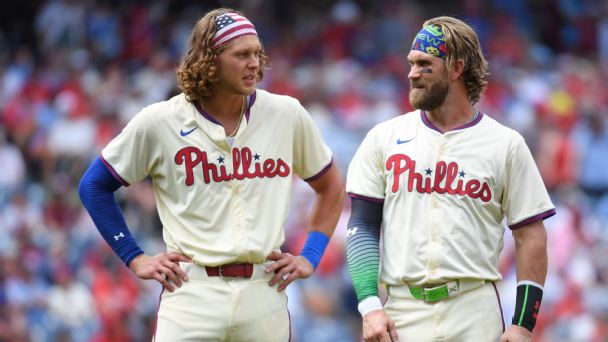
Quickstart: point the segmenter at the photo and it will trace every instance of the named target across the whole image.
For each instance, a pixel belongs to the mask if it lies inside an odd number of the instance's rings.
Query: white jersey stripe
[[[214,42],[221,40],[224,37],[228,34],[238,30],[245,29],[254,29],[254,27],[250,22],[246,21],[246,22],[237,23],[227,26],[221,30],[217,32],[214,38]]]

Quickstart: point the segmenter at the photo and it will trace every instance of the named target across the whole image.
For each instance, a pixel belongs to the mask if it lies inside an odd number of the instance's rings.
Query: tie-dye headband
[[[411,50],[418,50],[432,55],[437,57],[444,58],[446,57],[447,49],[444,35],[440,27],[430,25],[423,28],[416,36],[414,40],[412,45]]]
[[[232,12],[229,12],[218,15],[215,20],[216,30],[213,40],[213,46],[218,47],[224,45],[233,40],[244,35],[253,35],[257,36],[257,32],[253,24],[246,18],[237,13]]]

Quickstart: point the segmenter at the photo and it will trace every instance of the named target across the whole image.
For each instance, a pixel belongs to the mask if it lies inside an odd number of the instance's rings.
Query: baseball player
[[[547,268],[546,237],[543,220],[553,215],[555,211],[530,152],[521,135],[474,108],[485,88],[488,67],[475,32],[465,22],[449,17],[439,17],[426,21],[414,40],[407,58],[411,67],[409,101],[417,110],[379,124],[368,133],[350,164],[347,177],[347,190],[352,200],[352,214],[348,224],[347,259],[363,320],[363,338],[368,341],[530,341],[541,301]],[[503,246],[504,217],[515,239],[517,284],[516,312],[511,325],[506,331],[495,283],[501,279],[498,267],[499,254]],[[378,294],[378,274],[381,259],[380,282],[386,289],[388,299],[383,307]],[[382,225],[382,252],[379,246]]]
[[[163,285],[154,337],[156,341],[287,341],[291,335],[285,288],[296,279],[310,276],[318,264],[339,217],[343,205],[344,190],[340,174],[333,162],[331,153],[307,112],[296,99],[256,89],[256,83],[262,79],[264,66],[268,59],[263,50],[254,25],[240,13],[223,8],[210,11],[194,26],[187,51],[177,72],[178,83],[183,93],[163,102],[150,105],[137,114],[117,137],[109,143],[83,176],[79,189],[80,196],[101,234],[127,266],[140,278],[156,280]],[[151,178],[167,251],[153,256],[144,254],[130,233],[113,193],[122,185],[127,186],[146,177]],[[294,174],[307,181],[316,193],[308,238],[299,256],[281,252]]]

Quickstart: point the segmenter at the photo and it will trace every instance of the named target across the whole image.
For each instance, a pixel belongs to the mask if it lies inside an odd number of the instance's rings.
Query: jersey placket
[[[245,221],[246,210],[243,198],[243,192],[246,180],[239,180],[234,178],[235,173],[244,171],[242,170],[234,170],[233,149],[239,149],[243,145],[238,142],[243,139],[241,135],[248,125],[248,118],[244,117],[241,121],[237,133],[233,138],[232,143],[229,142],[224,127],[214,119],[204,114],[201,116],[210,133],[209,136],[214,143],[224,160],[226,169],[228,173],[233,175],[232,179],[226,182],[221,182],[227,187],[230,194],[230,217],[226,222],[230,225],[225,229],[230,229],[233,240],[232,244],[235,255],[245,255],[249,250]],[[244,167],[241,162],[240,168]]]
[[[232,147],[229,146],[225,136],[223,127],[220,126],[222,135],[222,138],[220,143],[222,151],[227,154],[225,159],[227,167],[230,166],[230,171],[233,177],[226,185],[230,188],[231,219],[229,221],[231,223],[234,240],[234,244],[233,244],[236,255],[241,255],[247,251],[247,244],[246,233],[244,230],[244,224],[243,191],[243,180],[234,179],[234,174],[240,170],[234,170],[234,166],[232,150],[239,148],[236,144]]]
[[[430,223],[428,227],[428,254],[427,265],[428,277],[433,280],[438,279],[438,270],[441,263],[442,252],[441,235],[443,219],[442,210],[441,195],[434,191],[432,191],[428,203],[428,215],[427,219]],[[441,160],[445,160],[444,156],[447,142],[444,134],[436,138],[437,143],[435,157],[433,161],[433,165],[437,165],[437,162]],[[437,187],[439,184],[435,184]]]
[[[232,185],[232,195],[231,200],[233,215],[233,224],[234,234],[236,239],[235,244],[235,248],[239,255],[243,253],[247,250],[246,245],[247,247],[246,233],[244,230],[244,212],[242,196],[242,184],[240,184],[240,181],[234,179],[231,181]]]

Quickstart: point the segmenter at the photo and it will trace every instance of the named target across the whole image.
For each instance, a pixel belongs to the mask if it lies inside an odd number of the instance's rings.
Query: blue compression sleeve
[[[329,237],[322,233],[318,231],[310,231],[308,234],[307,239],[303,248],[300,255],[304,257],[312,264],[314,269],[316,269],[326,248],[329,241]]]
[[[379,247],[380,231],[382,219],[383,203],[378,203],[352,198],[352,210],[348,225],[346,248],[347,260],[348,268],[359,303],[369,297],[378,296]]]
[[[78,190],[82,202],[92,218],[98,230],[113,250],[121,259],[128,266],[131,260],[143,253],[128,229],[125,219],[117,201],[114,198],[113,194],[121,185],[108,170],[99,157],[90,165],[90,166],[81,179]]]

